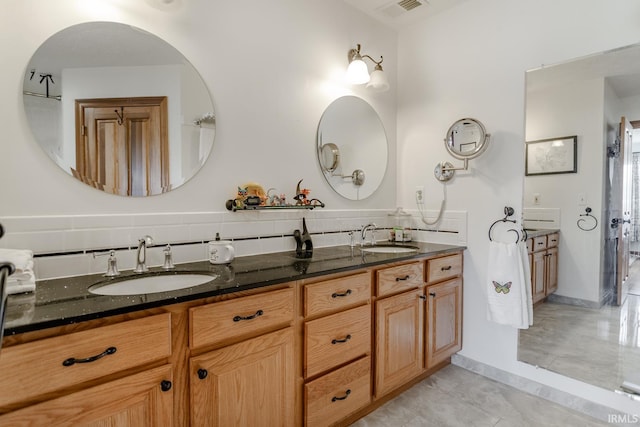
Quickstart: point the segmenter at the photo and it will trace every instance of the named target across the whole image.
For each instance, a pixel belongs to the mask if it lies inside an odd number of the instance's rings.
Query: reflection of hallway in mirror
[[[547,302],[540,304],[534,308],[534,325],[527,330],[520,330],[519,335],[518,360],[591,384],[610,390],[618,390],[624,380],[640,384],[640,373],[638,369],[640,365],[640,261],[636,261],[631,267],[628,281],[630,286],[629,295],[621,306],[606,305],[597,309]]]

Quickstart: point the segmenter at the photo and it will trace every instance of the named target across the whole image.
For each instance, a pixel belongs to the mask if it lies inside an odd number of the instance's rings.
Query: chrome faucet
[[[146,264],[146,250],[147,246],[151,246],[153,244],[153,240],[151,236],[146,235],[141,238],[137,241],[139,242],[137,250],[136,267],[134,270],[135,273],[143,273],[149,270]]]
[[[361,234],[361,242],[362,246],[365,246],[366,242],[366,237],[367,231],[371,230],[371,236],[370,243],[372,246],[375,245],[375,235],[374,235],[376,227],[377,227],[375,223],[370,223],[362,227]]]

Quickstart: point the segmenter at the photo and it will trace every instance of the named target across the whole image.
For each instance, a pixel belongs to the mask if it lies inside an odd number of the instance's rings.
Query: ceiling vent
[[[400,0],[402,1],[392,3],[386,6],[381,7],[379,10],[386,15],[394,18],[399,16],[418,7],[423,5],[427,1],[423,0]]]

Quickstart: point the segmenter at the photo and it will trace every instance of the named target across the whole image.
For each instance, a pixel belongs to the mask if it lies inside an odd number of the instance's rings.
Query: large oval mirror
[[[94,188],[113,194],[128,196],[145,196],[161,194],[177,188],[196,174],[206,160],[213,146],[216,124],[212,99],[204,82],[193,66],[172,46],[150,33],[128,25],[110,22],[89,22],[67,28],[53,35],[36,50],[27,67],[23,82],[24,106],[29,124],[39,145],[64,171]]]
[[[353,96],[345,96],[337,99],[328,106],[322,116],[318,127],[317,138],[317,149],[318,159],[325,178],[331,187],[340,195],[351,200],[362,200],[372,195],[378,188],[382,182],[386,171],[388,153],[387,140],[384,128],[376,111],[363,99]]]

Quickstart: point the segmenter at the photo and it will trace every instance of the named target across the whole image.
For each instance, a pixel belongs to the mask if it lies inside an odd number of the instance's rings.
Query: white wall
[[[415,185],[424,185],[428,203],[431,194],[431,206],[437,205],[442,190],[431,174],[437,161],[448,158],[442,140],[450,124],[462,117],[473,117],[482,121],[492,135],[492,145],[485,154],[470,163],[472,171],[458,174],[447,188],[449,209],[465,208],[469,211],[468,248],[465,254],[463,356],[633,413],[639,413],[638,404],[611,392],[577,382],[517,361],[517,330],[486,321],[485,290],[488,239],[487,230],[492,222],[501,217],[504,205],[514,206],[518,217],[522,208],[524,164],[524,118],[525,70],[637,42],[640,37],[640,3],[633,0],[590,0],[587,6],[583,0],[554,1],[472,0],[399,32],[398,159],[398,205],[412,206]]]
[[[10,0],[3,3],[0,21],[4,34],[14,34],[0,39],[0,54],[3,58],[0,113],[3,118],[3,137],[0,143],[0,201],[0,216],[66,215],[161,212],[213,212],[225,210],[224,202],[235,195],[237,185],[256,180],[266,188],[274,187],[292,197],[298,179],[331,209],[391,209],[395,206],[396,68],[397,34],[339,0],[317,1],[288,0],[235,2],[214,2],[202,0],[176,1],[165,8],[160,1],[83,0],[56,2]],[[197,176],[180,188],[167,194],[145,198],[125,198],[107,195],[80,183],[59,170],[35,142],[27,124],[22,101],[22,81],[26,65],[36,48],[51,35],[70,25],[94,20],[115,21],[133,25],[157,35],[178,49],[199,71],[212,93],[217,117],[216,139],[212,156]],[[325,181],[316,160],[315,147],[316,128],[323,111],[336,97],[351,94],[365,98],[380,115],[388,135],[390,148],[389,166],[380,191],[364,201],[349,201],[334,193]],[[346,52],[360,42],[365,53],[385,56],[385,70],[392,84],[391,91],[373,94],[363,87],[353,88],[342,81],[347,64]]]
[[[602,157],[606,151],[603,138],[604,80],[600,79],[564,83],[534,91],[528,91],[526,95],[526,122],[525,141],[531,141],[566,136],[577,135],[577,173],[554,175],[527,176],[524,180],[524,208],[560,208],[560,243],[559,248],[561,259],[558,274],[558,295],[600,303],[600,285],[601,227],[592,232],[581,231],[575,224],[588,205],[601,219],[603,182]],[[578,194],[583,194],[587,201],[586,206],[579,205]],[[540,202],[537,206],[533,199],[533,194],[538,194]]]

